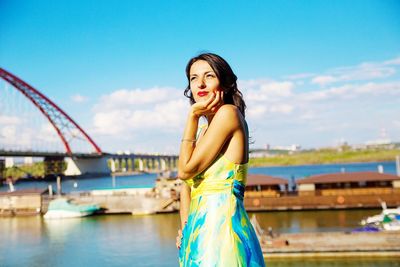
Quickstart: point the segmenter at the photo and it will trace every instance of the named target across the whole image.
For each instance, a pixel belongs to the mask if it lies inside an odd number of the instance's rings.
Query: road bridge
[[[4,158],[26,157],[39,158],[43,158],[47,174],[59,174],[65,161],[66,165],[64,175],[90,175],[109,174],[113,172],[152,171],[158,171],[171,170],[177,167],[177,155],[163,155],[157,154],[131,153],[108,153],[101,150],[101,149],[83,128],[78,125],[68,114],[42,93],[21,79],[4,69],[0,68],[0,77],[18,91],[37,108],[50,124],[56,133],[65,150],[52,152],[47,151],[19,150],[14,149],[10,150],[5,149],[0,146],[0,161],[0,177],[2,173],[1,168],[5,168]],[[74,150],[73,144],[78,140],[91,149],[87,152],[80,152],[79,149]]]

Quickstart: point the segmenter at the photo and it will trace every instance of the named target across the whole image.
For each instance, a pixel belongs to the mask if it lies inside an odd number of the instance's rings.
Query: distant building
[[[32,165],[33,163],[33,157],[24,157],[24,164],[28,165]]]
[[[275,152],[268,149],[251,149],[249,154],[250,158],[261,158],[274,156],[277,154],[272,152]]]
[[[254,174],[249,174],[247,178],[246,189],[246,196],[253,197],[279,197],[282,193],[286,193],[288,189],[288,180],[281,178],[266,175]]]
[[[295,152],[301,150],[301,146],[297,144],[293,144],[289,146],[271,146],[270,149],[273,150],[277,150],[290,151]]]
[[[250,153],[250,157],[254,158],[267,157],[276,156],[274,155],[290,154],[301,151],[301,146],[297,144],[295,144],[288,146],[271,146],[268,144],[264,147],[266,148],[261,148],[251,149]]]
[[[0,192],[0,210],[2,214],[6,216],[19,215],[38,215],[42,210],[43,199],[46,198],[47,192],[48,194],[48,189],[26,189],[10,192]]]
[[[392,141],[388,136],[387,132],[385,128],[380,129],[380,133],[379,138],[375,140],[371,140],[366,142],[365,145],[368,148],[380,148],[391,149],[395,148],[395,144]]]
[[[5,172],[4,174],[5,170],[5,161],[4,159],[0,159],[0,187],[2,184],[2,179],[4,178]]]
[[[400,177],[394,175],[375,172],[355,172],[351,173],[337,173],[317,175],[302,179],[297,181],[298,187],[299,195],[320,195],[324,196],[335,195],[339,195],[343,196],[347,195],[372,195],[391,194],[395,190],[400,192]]]
[[[355,172],[353,173],[337,173],[317,175],[302,179],[296,181],[298,191],[292,191],[282,190],[282,185],[286,190],[287,186],[287,180],[273,177],[263,178],[254,177],[249,179],[246,189],[246,193],[244,201],[245,206],[248,210],[255,211],[280,210],[326,209],[367,208],[377,208],[381,206],[381,202],[385,202],[388,207],[396,207],[400,205],[400,177],[395,175],[375,172]]]
[[[5,160],[5,166],[6,168],[10,168],[14,166],[14,158],[10,157],[6,157]]]

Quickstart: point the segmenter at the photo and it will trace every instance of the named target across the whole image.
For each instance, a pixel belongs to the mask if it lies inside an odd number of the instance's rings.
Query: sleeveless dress
[[[196,266],[207,267],[252,267],[265,266],[263,255],[256,235],[244,207],[243,200],[247,175],[248,164],[236,164],[227,159],[224,155],[221,155],[204,171],[195,177],[184,181],[191,187],[191,199],[188,220],[182,232],[183,236],[179,253],[179,263],[181,267],[192,267]]]

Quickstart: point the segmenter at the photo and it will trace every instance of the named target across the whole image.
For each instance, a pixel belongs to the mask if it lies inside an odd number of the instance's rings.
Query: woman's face
[[[195,102],[199,102],[207,100],[210,96],[212,92],[220,91],[220,83],[214,71],[208,63],[207,61],[202,60],[198,60],[191,65],[190,72],[189,80],[190,84],[190,88]]]

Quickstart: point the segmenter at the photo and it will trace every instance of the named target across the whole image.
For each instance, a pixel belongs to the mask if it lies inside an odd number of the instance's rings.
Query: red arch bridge
[[[11,159],[15,157],[37,157],[44,158],[45,168],[45,175],[58,175],[62,172],[66,175],[90,175],[109,174],[113,172],[152,171],[159,171],[170,170],[176,167],[177,161],[177,155],[139,154],[122,153],[116,154],[103,152],[100,148],[88,134],[64,111],[46,96],[21,79],[0,67],[0,77],[13,88],[18,91],[36,107],[53,128],[62,144],[64,151],[51,152],[11,149],[2,148],[0,142],[0,157]],[[75,140],[79,140],[89,147],[89,151],[83,152],[75,151],[72,144]],[[0,158],[0,179],[5,166],[5,160]],[[65,169],[65,161],[67,165]]]

